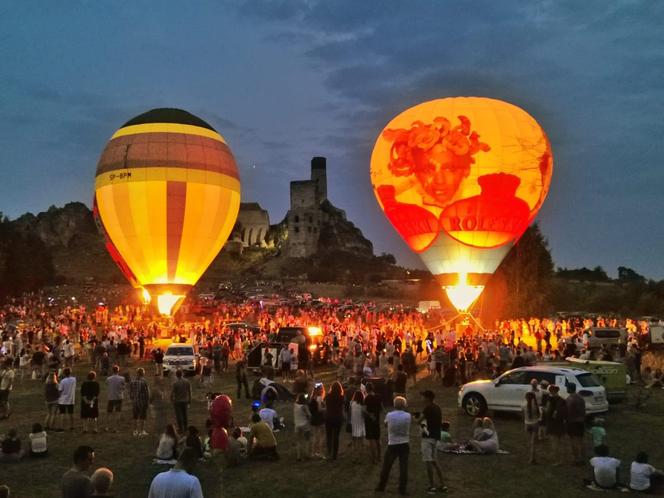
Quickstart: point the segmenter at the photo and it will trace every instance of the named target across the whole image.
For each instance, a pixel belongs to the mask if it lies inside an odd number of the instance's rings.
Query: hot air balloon
[[[94,204],[94,214],[106,237],[107,249],[131,284],[156,297],[158,310],[166,316],[173,313],[188,291],[198,280],[225,243],[237,218],[240,201],[240,181],[234,157],[224,138],[203,120],[182,109],[152,109],[128,121],[114,133],[101,155],[96,172]]]
[[[380,206],[396,230],[442,285],[453,305],[460,311],[466,311],[480,295],[488,279],[537,214],[548,192],[552,173],[553,162],[550,144],[540,125],[525,111],[504,101],[479,97],[454,97],[425,102],[410,108],[395,117],[383,130],[377,140],[371,158],[371,180]]]

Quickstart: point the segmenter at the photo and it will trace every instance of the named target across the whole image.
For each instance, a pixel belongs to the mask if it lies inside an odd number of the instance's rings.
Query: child
[[[225,452],[226,462],[227,466],[232,467],[240,464],[247,459],[247,447],[248,443],[247,438],[243,436],[240,428],[236,427],[232,432],[229,441],[229,448],[227,452]]]
[[[47,434],[39,423],[35,423],[32,427],[32,431],[29,435],[29,455],[32,457],[42,457],[47,455],[48,448],[47,443]]]
[[[589,431],[592,438],[593,448],[597,448],[598,447],[606,444],[606,431],[604,427],[604,419],[600,417],[594,417],[592,426]]]
[[[459,449],[459,444],[453,441],[452,437],[449,431],[450,429],[450,421],[444,421],[441,425],[441,437],[439,442],[437,445],[437,449],[440,451],[454,451]]]

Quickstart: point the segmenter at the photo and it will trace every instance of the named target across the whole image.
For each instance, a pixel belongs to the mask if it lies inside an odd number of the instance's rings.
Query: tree
[[[627,267],[619,266],[618,269],[618,280],[623,283],[643,283],[646,281],[645,277],[639,274],[632,269]]]
[[[554,267],[548,243],[542,234],[538,224],[533,224],[526,231],[519,241],[511,250],[498,268],[487,286],[482,304],[484,316],[492,318],[499,317],[540,316],[550,311],[551,305],[550,295],[551,281],[554,271]],[[500,304],[502,309],[492,306],[491,299]]]

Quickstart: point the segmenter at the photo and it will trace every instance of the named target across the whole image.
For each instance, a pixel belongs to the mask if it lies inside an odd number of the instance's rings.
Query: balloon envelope
[[[513,105],[499,100],[477,97],[457,97],[428,101],[406,110],[390,121],[378,138],[371,157],[371,180],[379,203],[395,229],[448,291],[448,295],[458,309],[467,309],[480,294],[487,280],[536,215],[546,196],[550,183],[553,163],[550,144],[542,128],[528,113]]]
[[[133,285],[143,287],[157,296],[160,312],[168,314],[200,277],[225,243],[237,218],[240,201],[240,182],[235,160],[223,137],[204,121],[188,112],[177,109],[154,109],[132,119],[115,132],[103,151],[98,163],[95,185],[94,211],[105,233],[110,254]]]

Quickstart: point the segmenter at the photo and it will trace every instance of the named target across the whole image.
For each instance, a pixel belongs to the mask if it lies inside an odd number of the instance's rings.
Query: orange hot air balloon
[[[132,119],[116,131],[106,146],[98,162],[95,185],[94,214],[106,237],[107,249],[131,284],[157,298],[157,306],[162,314],[172,314],[190,288],[195,284],[225,243],[237,218],[240,202],[240,181],[235,160],[225,140],[205,121],[185,111],[177,109],[154,109]]]
[[[499,100],[477,97],[454,97],[425,102],[408,109],[390,121],[378,138],[371,157],[371,180],[379,203],[390,222],[414,252],[418,253],[425,264],[445,289],[452,303],[461,311],[467,310],[481,293],[487,280],[535,217],[547,194],[551,179],[553,162],[550,144],[542,128],[528,113],[513,105]]]

